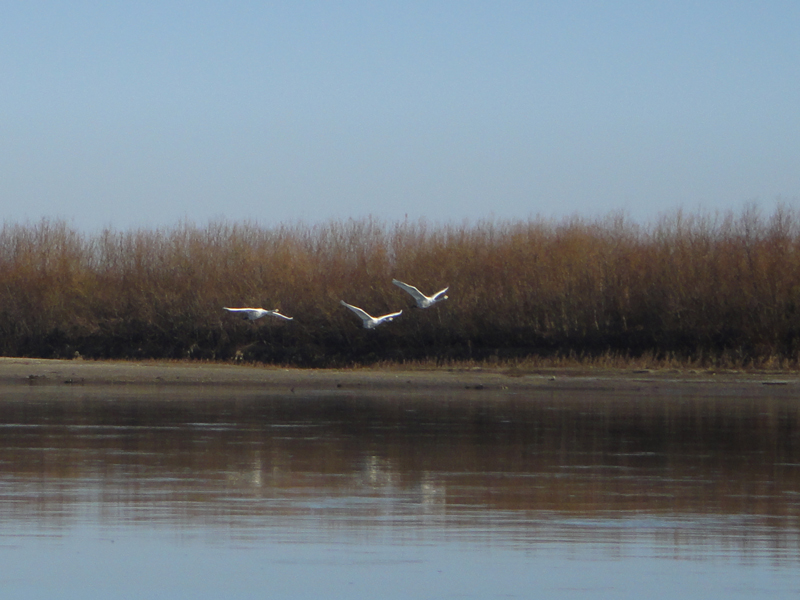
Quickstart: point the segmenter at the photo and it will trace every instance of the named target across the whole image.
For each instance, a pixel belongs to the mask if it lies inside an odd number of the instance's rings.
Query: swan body
[[[271,316],[281,318],[285,320],[293,320],[293,318],[281,314],[278,309],[272,310],[266,310],[262,308],[236,308],[222,307],[227,311],[240,314],[243,319],[248,320],[256,320],[265,316]]]
[[[445,295],[450,286],[443,289],[431,296],[427,296],[421,292],[418,288],[395,279],[393,279],[392,283],[410,294],[414,299],[417,307],[422,309],[427,308],[449,297]]]
[[[367,329],[373,329],[382,323],[391,321],[402,314],[403,310],[378,317],[373,317],[360,308],[349,304],[343,301],[339,301],[341,305],[349,309],[357,315],[362,321],[363,327]]]

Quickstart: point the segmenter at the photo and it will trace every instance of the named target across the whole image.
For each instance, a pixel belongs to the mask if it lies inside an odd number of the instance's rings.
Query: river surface
[[[469,391],[441,395],[323,392],[294,395],[222,388],[21,386],[3,388],[0,403],[0,596],[4,599],[223,599],[562,598],[669,599],[800,598],[800,402],[790,397],[616,393],[612,390],[540,393]]]

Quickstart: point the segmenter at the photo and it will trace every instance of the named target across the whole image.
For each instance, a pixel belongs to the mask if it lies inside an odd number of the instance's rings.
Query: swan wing
[[[369,321],[374,321],[373,317],[360,308],[349,304],[343,301],[340,301],[340,304],[346,307],[356,314],[361,320],[366,322]]]
[[[381,322],[384,321],[389,321],[401,315],[403,311],[402,310],[397,312],[385,315],[377,318],[376,320]]]
[[[392,283],[405,291],[414,297],[418,301],[420,301],[428,299],[418,288],[395,279],[393,279]]]
[[[432,298],[434,301],[438,300],[448,291],[449,287],[449,286],[445,288],[434,294]]]
[[[264,309],[250,308],[235,308],[223,307],[223,309],[230,312],[245,313],[252,314]]]
[[[290,317],[282,314],[277,310],[272,310],[267,313],[271,316],[277,317],[286,320],[293,320],[293,317]]]

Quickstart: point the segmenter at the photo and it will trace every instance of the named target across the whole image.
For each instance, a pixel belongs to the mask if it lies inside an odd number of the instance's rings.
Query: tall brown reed
[[[3,354],[54,357],[183,357],[228,359],[236,357],[277,363],[319,366],[394,360],[513,358],[533,355],[591,357],[614,355],[676,357],[710,363],[796,365],[800,348],[800,221],[796,210],[781,205],[766,218],[753,206],[737,214],[670,214],[645,227],[616,214],[600,219],[501,221],[437,225],[422,220],[385,223],[374,218],[264,227],[255,224],[214,221],[203,227],[187,223],[161,229],[108,230],[86,235],[59,221],[4,225],[0,231],[0,350]],[[407,309],[400,319],[375,331],[363,331],[354,316],[339,305],[341,298],[376,314],[410,306],[410,297],[390,283],[393,276],[433,293],[448,284],[450,300],[423,311]],[[220,309],[234,304],[279,308],[295,321],[240,322]]]

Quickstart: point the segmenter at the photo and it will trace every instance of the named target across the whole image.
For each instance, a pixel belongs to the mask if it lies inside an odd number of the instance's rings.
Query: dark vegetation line
[[[797,367],[800,354],[800,213],[781,205],[766,218],[753,206],[737,214],[693,215],[677,212],[644,227],[617,215],[601,219],[490,221],[461,225],[432,225],[423,221],[388,224],[374,219],[335,221],[320,225],[287,225],[268,228],[246,223],[214,222],[202,227],[188,224],[157,230],[104,231],[87,236],[61,221],[44,220],[34,224],[5,224],[0,232],[0,352],[7,356],[112,358],[158,358],[235,359],[301,366],[338,366],[393,361],[517,360],[533,356],[590,360],[603,356],[684,360],[709,365]],[[449,285],[449,299],[427,310],[408,309],[412,298],[392,284],[392,277],[408,282],[430,294]],[[269,319],[245,323],[222,310],[223,305],[278,308],[295,321]],[[403,316],[370,332],[339,301],[344,300],[379,315],[404,308]]]

